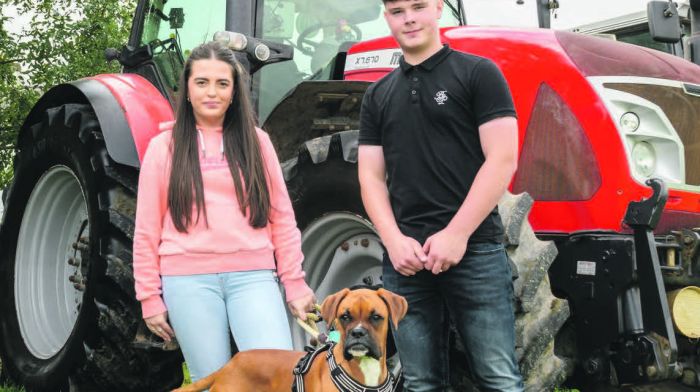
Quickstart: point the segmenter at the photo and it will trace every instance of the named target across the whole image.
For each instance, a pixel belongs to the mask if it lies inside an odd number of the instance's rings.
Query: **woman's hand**
[[[167,321],[167,312],[147,318],[144,319],[146,325],[151,332],[160,337],[165,341],[170,342],[172,338],[176,335],[170,326]]]
[[[295,317],[297,317],[306,322],[307,312],[311,312],[314,310],[314,306],[316,302],[315,294],[309,294],[299,298],[288,302],[288,306],[291,313]]]

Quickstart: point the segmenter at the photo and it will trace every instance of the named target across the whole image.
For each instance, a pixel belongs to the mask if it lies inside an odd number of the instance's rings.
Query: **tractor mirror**
[[[183,8],[171,8],[169,12],[169,21],[170,29],[179,29],[183,27],[185,20],[185,16]]]
[[[647,5],[647,15],[650,35],[655,41],[667,43],[676,43],[680,41],[681,37],[681,29],[680,20],[677,8],[674,2],[664,1],[650,1]]]

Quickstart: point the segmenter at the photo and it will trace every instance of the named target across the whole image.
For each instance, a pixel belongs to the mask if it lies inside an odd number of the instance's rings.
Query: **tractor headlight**
[[[255,48],[254,52],[257,59],[261,61],[267,61],[270,57],[270,50],[268,46],[263,44],[258,44]]]
[[[639,117],[636,113],[632,112],[626,112],[621,116],[620,121],[620,125],[623,131],[628,132],[634,132],[638,129],[640,125],[640,121]]]
[[[245,51],[249,43],[248,39],[244,34],[227,31],[219,31],[214,34],[213,39],[232,50],[241,52]],[[269,46],[263,43],[259,43],[254,38],[251,43],[251,47],[254,46],[252,53],[259,61],[264,62],[268,60],[272,54]]]
[[[696,311],[700,308],[700,288],[693,286],[687,286],[687,287],[668,293],[668,298],[669,306],[674,325],[680,333],[692,339],[700,338],[700,312]]]
[[[621,83],[618,77],[591,77],[588,78],[603,100],[616,126],[624,146],[630,170],[636,180],[642,184],[648,179],[652,177],[660,178],[672,187],[685,185],[686,178],[685,167],[685,147],[673,125],[664,111],[659,105],[639,95],[627,91],[645,91],[655,86],[645,79],[634,80],[625,79]]]
[[[632,156],[635,170],[640,176],[649,177],[656,171],[656,152],[653,146],[647,142],[643,141],[635,144],[632,151]]]
[[[219,31],[214,34],[213,39],[218,42],[226,46],[230,49],[236,51],[244,51],[248,44],[248,40],[244,34],[227,31]]]

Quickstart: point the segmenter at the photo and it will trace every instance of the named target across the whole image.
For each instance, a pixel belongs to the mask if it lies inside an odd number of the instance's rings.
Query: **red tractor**
[[[98,75],[53,87],[38,101],[19,132],[14,181],[8,189],[0,236],[0,349],[3,376],[33,391],[166,390],[182,383],[182,356],[145,332],[135,297],[131,261],[139,163],[160,122],[174,119],[172,105],[183,60],[193,46],[210,39],[229,40],[254,73],[252,89],[260,120],[276,145],[301,229],[308,282],[320,298],[347,285],[381,283],[382,244],[363,210],[357,177],[358,110],[367,86],[397,67],[400,53],[385,24],[380,0],[209,0],[139,0],[128,44],[118,51],[109,49],[106,56],[123,64],[122,74]],[[679,380],[690,386],[700,386],[699,310],[700,284],[700,153],[700,68],[692,62],[644,48],[573,33],[547,30],[466,27],[462,1],[445,0],[442,39],[454,49],[490,58],[501,67],[511,87],[519,117],[521,145],[519,168],[510,194],[500,202],[510,256],[515,267],[517,355],[529,391],[550,390],[575,375],[594,384],[637,384]],[[464,370],[464,349],[457,340],[451,352],[455,390],[466,390],[469,383]],[[296,346],[303,347],[303,331],[294,329]],[[392,370],[400,369],[400,358],[390,357]],[[545,16],[552,1],[538,1]]]

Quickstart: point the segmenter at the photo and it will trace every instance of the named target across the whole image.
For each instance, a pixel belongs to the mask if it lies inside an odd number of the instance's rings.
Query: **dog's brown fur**
[[[344,289],[326,298],[321,307],[322,316],[329,324],[336,321],[336,327],[341,336],[333,351],[337,363],[354,379],[361,384],[365,384],[365,378],[356,358],[345,359],[344,344],[350,331],[360,325],[367,330],[370,338],[378,345],[381,370],[380,383],[384,381],[388,374],[386,366],[386,339],[389,332],[389,319],[397,327],[400,320],[406,315],[407,301],[402,297],[382,289],[375,291],[363,289],[355,290]],[[175,392],[196,392],[208,389],[212,392],[256,392],[261,391],[278,392],[289,392],[293,381],[293,369],[304,353],[300,352],[279,350],[251,350],[236,354],[226,365],[216,372],[190,385],[175,390]],[[315,360],[304,378],[306,390],[310,392],[319,391],[336,391],[324,355],[320,355]],[[345,314],[349,316],[338,319]]]

